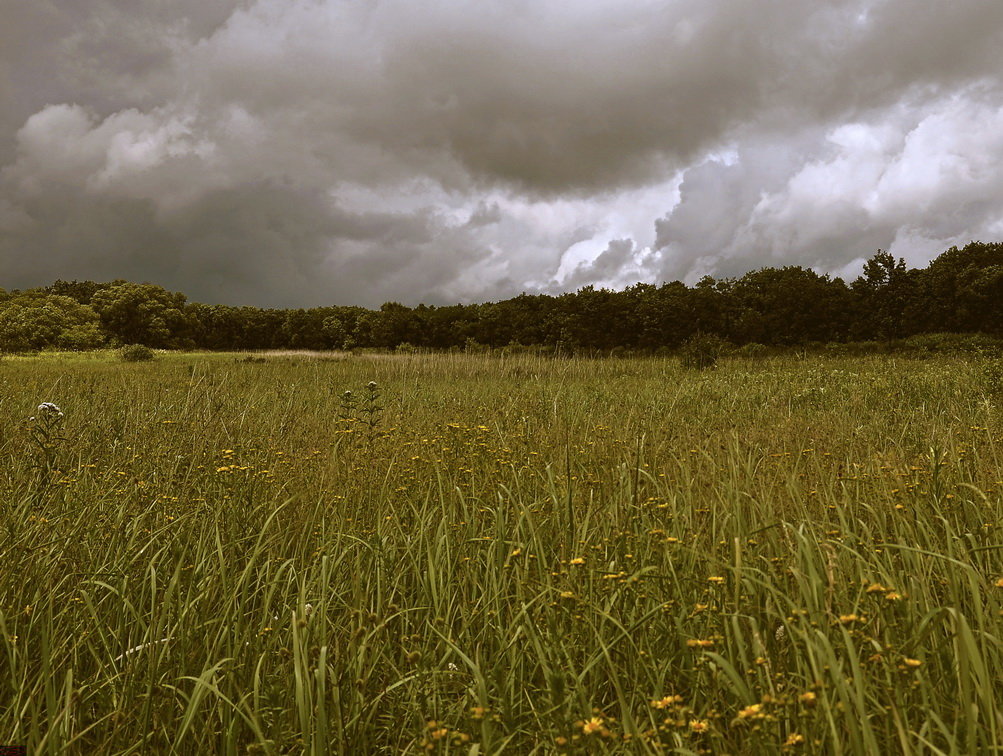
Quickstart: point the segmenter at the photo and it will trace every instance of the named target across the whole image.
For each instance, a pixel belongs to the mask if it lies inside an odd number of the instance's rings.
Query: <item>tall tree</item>
[[[851,284],[851,289],[856,299],[856,310],[850,337],[857,339],[890,339],[905,335],[907,329],[904,314],[905,309],[913,293],[911,287],[912,280],[903,259],[896,260],[888,251],[879,250],[865,263],[862,275]]]
[[[152,284],[136,284],[123,281],[117,281],[107,287],[96,292],[91,299],[91,305],[100,317],[102,326],[109,337],[123,344],[142,344],[150,347],[171,348],[186,348],[194,343],[191,337],[191,322],[185,310],[186,296]]]

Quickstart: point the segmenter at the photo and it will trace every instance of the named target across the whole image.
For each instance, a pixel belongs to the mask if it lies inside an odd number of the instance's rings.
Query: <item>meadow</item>
[[[162,354],[154,362],[126,364],[100,353],[0,359],[0,687],[0,743],[27,745],[30,753],[397,754],[692,753],[969,754],[1003,752],[1003,398],[996,363],[988,359],[796,356],[723,360],[715,370],[685,370],[676,359],[562,359],[464,354],[252,357],[230,354]]]

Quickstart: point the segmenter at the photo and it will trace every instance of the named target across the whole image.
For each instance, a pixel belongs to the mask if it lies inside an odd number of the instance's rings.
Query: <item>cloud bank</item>
[[[203,301],[285,306],[470,301],[596,285],[614,286],[740,273],[765,265],[797,264],[849,276],[880,247],[920,265],[954,242],[1003,239],[1003,5],[973,0],[917,4],[903,0],[782,0],[716,1],[591,0],[571,6],[549,0],[445,0],[430,6],[393,0],[186,0],[182,3],[14,0],[0,38],[0,286],[41,285],[57,278],[152,280]]]

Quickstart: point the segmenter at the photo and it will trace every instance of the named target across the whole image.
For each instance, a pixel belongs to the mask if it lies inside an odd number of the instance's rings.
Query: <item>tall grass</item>
[[[244,362],[224,355],[168,355],[153,363],[124,364],[96,359],[8,359],[0,364],[0,555],[0,742],[27,744],[32,753],[788,753],[992,753],[1003,743],[1003,552],[999,403],[985,388],[985,366],[956,359],[839,358],[724,360],[714,372],[683,371],[673,360],[575,360],[453,355]],[[44,452],[33,440],[37,404],[56,402],[65,415]],[[344,390],[362,398],[371,380],[378,384],[379,413],[345,412]]]

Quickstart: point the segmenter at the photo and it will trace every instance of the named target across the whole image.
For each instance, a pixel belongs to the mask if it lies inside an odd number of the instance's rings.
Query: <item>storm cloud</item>
[[[287,306],[472,301],[545,291],[739,274],[764,265],[798,264],[849,277],[880,247],[919,266],[954,242],[1003,239],[1003,5],[976,0],[916,4],[907,0],[722,0],[460,1],[418,4],[395,0],[131,0],[11,0],[0,38],[0,285],[10,288],[45,284],[56,278],[151,280],[202,301]]]

